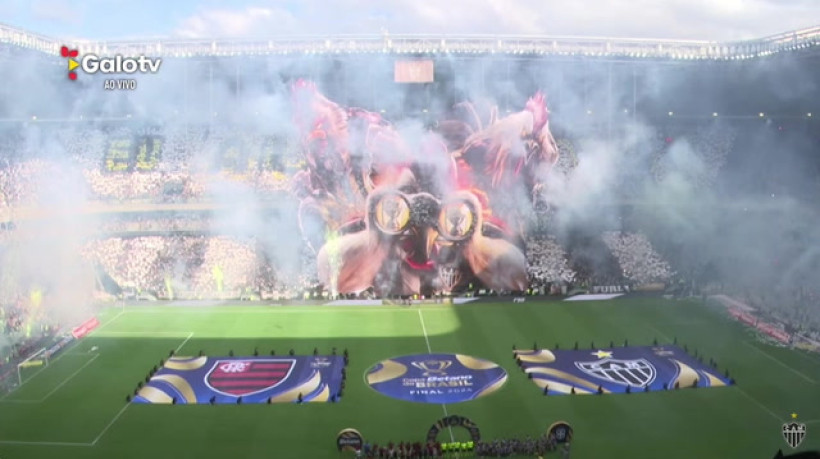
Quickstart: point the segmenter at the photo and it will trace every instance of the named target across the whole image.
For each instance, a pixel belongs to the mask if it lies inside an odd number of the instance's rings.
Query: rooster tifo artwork
[[[381,114],[339,105],[322,95],[313,83],[301,80],[292,85],[294,119],[305,169],[294,176],[293,191],[299,200],[299,226],[308,245],[315,253],[319,279],[332,295],[370,292],[379,296],[452,294],[472,287],[504,291],[526,291],[528,280],[525,252],[525,214],[531,211],[546,175],[558,160],[558,148],[550,131],[549,114],[544,95],[536,92],[519,111],[500,117],[496,109],[483,119],[469,102],[453,106],[446,119],[439,120],[433,128],[406,132],[387,121]]]

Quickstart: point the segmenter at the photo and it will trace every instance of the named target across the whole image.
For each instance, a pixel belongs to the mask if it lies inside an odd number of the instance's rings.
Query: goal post
[[[42,348],[29,356],[21,362],[17,364],[18,384],[22,386],[23,380],[22,374],[24,369],[35,367],[44,367],[48,366],[48,355],[47,348]]]

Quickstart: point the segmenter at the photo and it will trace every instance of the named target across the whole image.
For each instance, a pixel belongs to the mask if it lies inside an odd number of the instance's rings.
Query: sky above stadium
[[[235,37],[272,37],[285,35],[407,33],[455,34],[526,34],[721,40],[754,38],[820,24],[820,0],[430,0],[264,0],[260,1],[124,0],[0,0],[0,21],[56,38],[113,39],[167,37],[190,38]]]

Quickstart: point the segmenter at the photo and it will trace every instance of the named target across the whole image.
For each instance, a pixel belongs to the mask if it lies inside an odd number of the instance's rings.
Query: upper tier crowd
[[[222,236],[145,236],[128,238],[110,237],[90,241],[82,247],[82,258],[99,267],[121,287],[163,298],[185,297],[192,298],[210,298],[217,296],[234,297],[248,295],[267,297],[274,296],[288,298],[301,297],[306,290],[314,289],[316,285],[315,276],[301,266],[309,267],[311,263],[310,257],[300,254],[293,264],[301,268],[278,266],[269,260],[259,242],[252,238],[244,239]]]
[[[135,160],[133,153],[125,159],[110,158],[117,150],[110,139],[136,138],[142,132],[136,129],[122,128],[107,131],[73,126],[65,129],[57,128],[39,133],[35,142],[20,133],[9,134],[0,148],[0,207],[27,206],[50,202],[56,190],[69,191],[68,196],[81,200],[122,202],[135,200],[159,202],[200,200],[220,194],[227,187],[240,185],[264,198],[276,196],[289,189],[289,175],[304,167],[304,162],[287,142],[235,131],[228,127],[170,127],[150,134],[162,139],[160,150],[154,157],[142,151]],[[733,131],[713,126],[703,126],[683,131],[690,153],[697,157],[702,166],[688,171],[686,178],[699,186],[713,183],[733,145]],[[650,171],[655,181],[664,180],[673,169],[680,166],[677,156],[668,154],[674,146],[669,133],[659,132],[649,136],[639,145],[632,147],[638,156],[647,158],[644,167],[624,167],[613,176],[620,182],[618,188],[624,193],[642,193],[641,189],[634,187],[641,182],[643,171]],[[558,169],[567,173],[579,165],[579,157],[575,141],[569,138],[559,138],[560,155]],[[240,158],[236,149],[224,145],[241,145],[243,149],[257,153]],[[44,147],[61,153],[45,157],[40,154]]]

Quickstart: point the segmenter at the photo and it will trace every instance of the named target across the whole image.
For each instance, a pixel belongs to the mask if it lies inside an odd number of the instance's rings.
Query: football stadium
[[[728,458],[818,457],[820,449],[820,156],[820,26],[737,42],[531,36],[390,35],[253,39],[171,39],[100,41],[45,36],[19,27],[1,25],[0,60],[7,69],[0,92],[0,372],[0,458],[426,458],[431,457]]]

